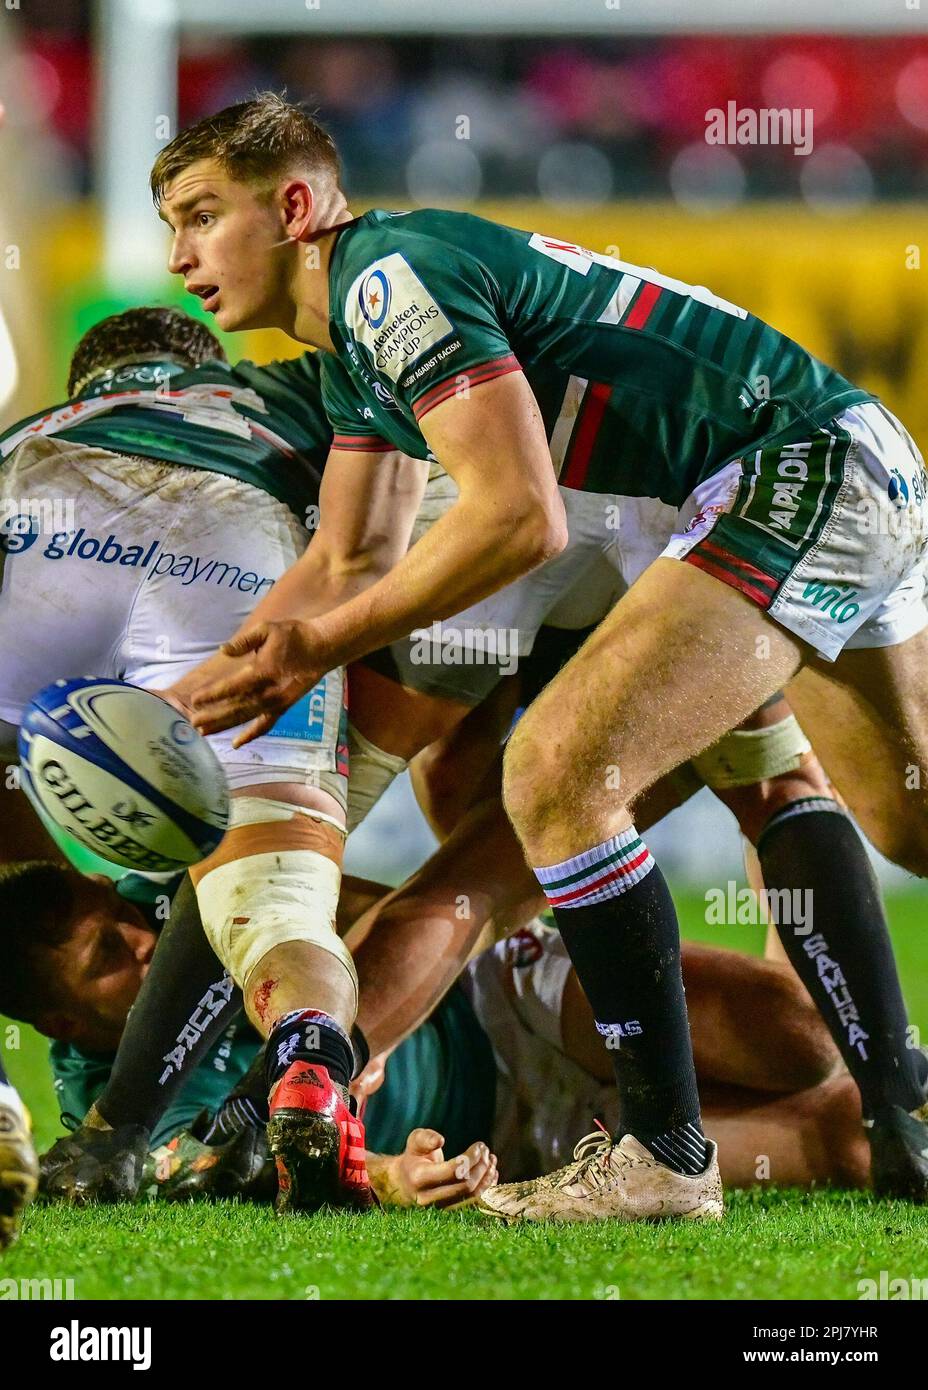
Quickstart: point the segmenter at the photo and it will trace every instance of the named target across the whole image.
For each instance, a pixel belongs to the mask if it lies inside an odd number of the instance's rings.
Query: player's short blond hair
[[[273,92],[264,92],[243,103],[229,106],[180,132],[158,155],[151,170],[150,187],[155,205],[159,207],[165,188],[190,165],[203,159],[214,159],[232,179],[262,188],[289,172],[301,171],[311,175],[325,174],[339,184],[341,175],[339,155],[331,136],[308,111]]]

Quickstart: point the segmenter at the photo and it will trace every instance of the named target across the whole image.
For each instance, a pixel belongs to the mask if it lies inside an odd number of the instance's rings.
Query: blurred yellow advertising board
[[[679,278],[703,285],[761,316],[885,399],[926,449],[928,439],[928,216],[919,204],[881,205],[853,215],[829,217],[796,204],[755,204],[717,216],[700,216],[671,204],[612,203],[592,210],[521,202],[481,204],[471,210],[509,224],[553,234],[639,265],[650,265]],[[42,273],[36,290],[45,326],[53,325],[53,358],[47,373],[27,379],[20,394],[21,414],[61,397],[67,357],[78,335],[103,315],[125,305],[107,295],[97,276],[99,240],[95,214],[87,208],[69,213],[52,228],[40,259]],[[224,339],[230,355],[268,359],[302,350],[280,332],[245,334]],[[138,303],[154,298],[199,312],[197,303],[153,270],[153,288],[140,287]],[[30,325],[20,312],[19,321],[7,325],[14,346],[27,343]]]

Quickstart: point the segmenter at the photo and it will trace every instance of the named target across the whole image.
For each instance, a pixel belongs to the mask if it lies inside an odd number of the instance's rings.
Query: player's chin
[[[212,316],[218,327],[227,332],[250,331],[269,327],[269,319],[266,313],[262,313],[261,307],[237,305],[227,303],[220,300]]]
[[[224,304],[220,301],[214,309],[207,311],[215,324],[224,331],[232,332],[249,326],[243,319],[242,315],[236,313],[233,307]]]

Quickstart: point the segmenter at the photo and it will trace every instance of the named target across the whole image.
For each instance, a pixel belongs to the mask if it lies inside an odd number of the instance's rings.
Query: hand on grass
[[[368,1163],[371,1180],[383,1205],[407,1207],[437,1206],[446,1208],[472,1202],[485,1190],[498,1181],[497,1160],[484,1143],[476,1142],[460,1155],[446,1160],[443,1151],[444,1137],[434,1130],[418,1128],[410,1133],[403,1154],[384,1156],[370,1155]]]

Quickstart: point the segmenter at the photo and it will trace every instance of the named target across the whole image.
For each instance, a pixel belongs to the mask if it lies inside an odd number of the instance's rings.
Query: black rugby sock
[[[150,1131],[199,1063],[241,1011],[243,997],[215,955],[203,931],[193,887],[187,875],[174,898],[142,988],[130,1012],[108,1082],[97,1102],[97,1109],[112,1127],[138,1123]]]
[[[795,802],[773,816],[759,836],[757,850],[767,892],[780,896],[768,899],[785,952],[820,1012],[860,1092],[865,1118],[885,1106],[898,1105],[909,1111],[923,1103],[928,1061],[913,1042],[879,887],[863,843],[850,819],[834,801],[816,798]]]
[[[621,1108],[620,1136],[629,1132],[667,1166],[680,1173],[693,1174],[704,1171],[708,1155],[701,1125],[697,1087],[681,971],[679,932],[675,909],[665,880],[633,827],[624,833],[565,862],[535,871],[552,907],[561,935],[614,1063]]]
[[[292,1011],[279,1019],[270,1033],[265,1051],[267,1089],[271,1088],[295,1061],[313,1062],[325,1067],[332,1081],[341,1087],[347,1097],[347,1088],[354,1073],[354,1054],[350,1037],[330,1015],[320,1011],[307,1009]]]

